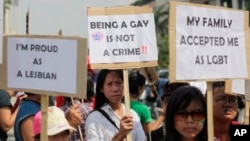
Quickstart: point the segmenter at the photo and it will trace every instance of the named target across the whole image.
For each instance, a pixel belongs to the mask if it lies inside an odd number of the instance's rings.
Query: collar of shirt
[[[120,117],[112,108],[112,107],[108,104],[105,105],[101,108],[106,111],[108,113],[112,112],[119,120],[123,117]],[[125,107],[122,103],[122,106],[124,113],[123,115],[125,115]]]

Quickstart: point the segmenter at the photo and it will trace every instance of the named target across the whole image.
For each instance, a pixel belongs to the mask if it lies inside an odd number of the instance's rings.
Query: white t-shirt
[[[90,114],[89,114],[86,120],[85,125],[85,130],[86,140],[89,141],[111,141],[115,134],[118,133],[118,129],[98,111],[94,111]],[[133,116],[134,123],[134,127],[132,131],[132,141],[144,141],[145,139],[145,135],[144,131],[140,122],[140,120],[137,114],[134,110],[130,109],[130,111]],[[120,127],[120,121],[121,117],[120,117],[116,114],[115,113],[109,105],[105,105],[100,109],[104,110],[115,123],[117,127]],[[123,106],[125,112],[125,108],[123,104]]]

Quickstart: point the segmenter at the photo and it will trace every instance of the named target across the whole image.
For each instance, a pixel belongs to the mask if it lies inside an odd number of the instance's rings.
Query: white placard
[[[90,64],[101,63],[111,63],[134,62],[153,61],[157,61],[158,57],[156,41],[155,27],[154,20],[154,16],[151,12],[150,14],[126,15],[97,16],[88,16],[88,33],[89,33],[88,37],[90,52]]]
[[[176,10],[176,80],[212,79],[229,78],[246,78],[248,75],[247,69],[246,46],[244,30],[244,11],[229,10],[221,9],[215,9],[203,7],[188,6],[182,5],[177,5]]]
[[[197,82],[192,81],[188,83],[192,86],[193,86],[197,87],[202,93],[204,96],[206,94],[207,88],[207,83],[205,81]]]
[[[238,79],[236,80],[232,80],[232,91],[233,93],[245,95],[246,91],[245,93],[245,80],[243,79]]]
[[[39,90],[44,90],[60,92],[65,93],[76,93],[76,79],[77,71],[76,73],[77,65],[77,40],[50,39],[28,38],[21,38],[9,37],[7,40],[7,54],[8,58],[7,67],[8,74],[7,78],[8,82],[7,83],[8,87],[17,88],[25,88]]]

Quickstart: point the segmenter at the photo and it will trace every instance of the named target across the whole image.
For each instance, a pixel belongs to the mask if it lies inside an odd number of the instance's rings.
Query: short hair
[[[130,94],[132,94],[138,96],[139,96],[140,92],[139,94],[139,88],[142,88],[145,84],[146,81],[144,76],[138,71],[130,73],[129,78],[129,90]]]
[[[123,71],[121,69],[117,70],[112,70],[104,69],[100,71],[97,78],[96,90],[95,103],[95,109],[97,109],[104,105],[104,104],[108,102],[108,101],[103,92],[101,92],[101,89],[103,89],[104,83],[107,76],[110,72],[114,72],[118,74],[123,81]]]
[[[214,81],[216,82],[212,82],[212,87],[213,89],[219,87],[224,87],[225,85],[225,81]]]

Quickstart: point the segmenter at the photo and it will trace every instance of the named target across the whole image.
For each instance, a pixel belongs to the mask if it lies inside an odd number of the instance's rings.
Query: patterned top
[[[78,126],[77,131],[75,131],[72,133],[69,141],[81,141],[81,139],[79,129],[79,127],[83,136],[84,141],[85,139],[84,140],[85,136],[85,129],[84,131],[85,121],[87,116],[93,109],[90,104],[86,103],[82,104],[82,103],[79,102],[81,101],[75,100],[74,101],[75,104],[79,104],[80,106],[80,111],[83,118],[80,125]],[[66,114],[69,110],[71,108],[69,107],[73,104],[70,102],[65,102],[65,103],[61,108]]]

